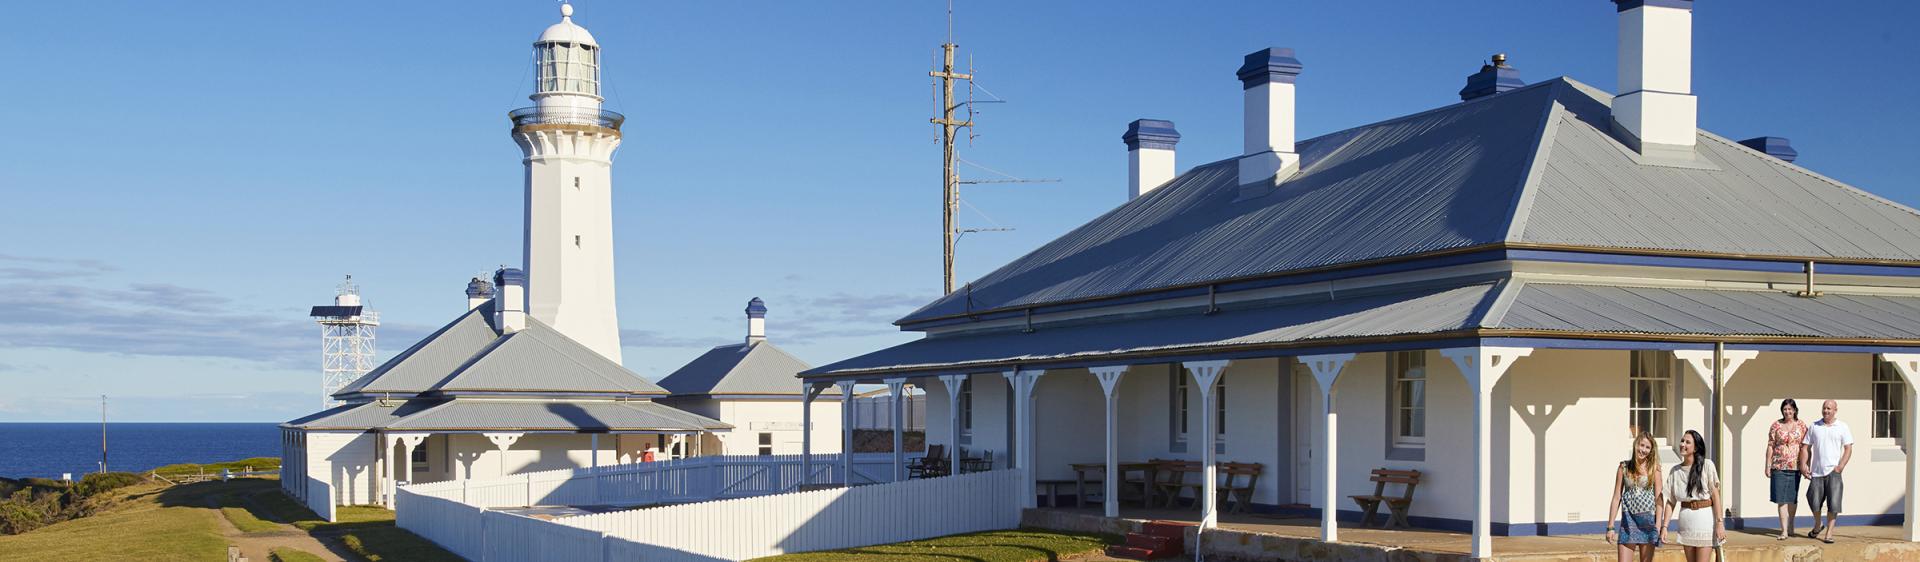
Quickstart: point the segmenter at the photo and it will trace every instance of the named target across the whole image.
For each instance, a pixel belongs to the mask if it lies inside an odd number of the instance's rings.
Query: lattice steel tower
[[[363,306],[359,291],[349,275],[338,287],[333,306],[313,306],[310,316],[316,319],[321,328],[322,358],[322,408],[330,408],[341,404],[331,396],[375,367],[375,341],[376,329],[379,324],[377,312]]]

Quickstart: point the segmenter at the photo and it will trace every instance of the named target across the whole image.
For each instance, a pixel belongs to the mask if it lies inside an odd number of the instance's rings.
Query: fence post
[[[528,506],[534,505],[533,498],[533,486],[532,473],[524,473],[525,485],[524,489],[525,499],[523,505]]]

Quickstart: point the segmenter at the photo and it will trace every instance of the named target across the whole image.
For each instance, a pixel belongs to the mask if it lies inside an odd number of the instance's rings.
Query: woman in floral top
[[[1783,399],[1780,409],[1782,417],[1771,425],[1769,432],[1769,443],[1766,449],[1767,461],[1764,465],[1771,481],[1770,498],[1778,507],[1781,532],[1776,538],[1781,541],[1793,534],[1794,518],[1797,512],[1799,482],[1802,473],[1798,465],[1803,439],[1807,431],[1807,425],[1799,419],[1797,403],[1792,399]]]

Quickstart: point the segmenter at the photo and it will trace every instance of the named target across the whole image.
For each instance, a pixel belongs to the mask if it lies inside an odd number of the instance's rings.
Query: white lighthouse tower
[[[527,303],[530,315],[615,362],[622,361],[615,306],[610,171],[613,155],[620,143],[623,115],[602,109],[600,82],[600,48],[588,31],[572,22],[573,6],[561,4],[562,21],[547,28],[534,43],[535,87],[531,98],[536,105],[510,112],[513,137],[522,150],[526,169],[525,264],[528,281]]]

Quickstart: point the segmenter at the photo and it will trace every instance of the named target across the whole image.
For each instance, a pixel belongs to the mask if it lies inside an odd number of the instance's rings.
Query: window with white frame
[[[770,456],[774,454],[773,439],[773,434],[768,432],[758,433],[758,455],[763,456]]]
[[[1223,374],[1217,377],[1217,381],[1213,390],[1213,395],[1215,402],[1214,414],[1216,418],[1216,441],[1224,440],[1227,424],[1227,411],[1225,391],[1226,387],[1226,378]]]
[[[428,449],[426,441],[422,440],[419,444],[414,446],[410,452],[411,468],[412,472],[416,473],[429,472],[429,465],[428,467],[429,460]]]
[[[964,377],[959,388],[959,396],[961,427],[961,438],[963,442],[971,442],[973,423],[973,400],[972,377]]]
[[[1676,360],[1668,352],[1655,350],[1636,350],[1631,352],[1631,364],[1629,376],[1629,416],[1630,432],[1636,435],[1643,430],[1659,440],[1669,439],[1673,434],[1671,418],[1676,395],[1674,391],[1676,367]]]
[[[1183,366],[1170,365],[1169,419],[1170,431],[1175,450],[1184,450],[1189,430],[1189,374]]]
[[[1405,351],[1389,354],[1389,371],[1393,377],[1394,431],[1394,441],[1397,446],[1423,446],[1425,441],[1425,402],[1427,378],[1425,351]]]
[[[1892,364],[1875,357],[1872,384],[1873,438],[1903,439],[1903,420],[1906,396],[1906,385]]]

